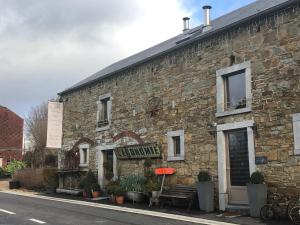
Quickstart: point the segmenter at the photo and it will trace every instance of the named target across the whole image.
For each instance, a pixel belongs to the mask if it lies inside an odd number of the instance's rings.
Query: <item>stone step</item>
[[[226,211],[229,212],[233,212],[238,213],[243,216],[249,216],[250,214],[250,209],[249,205],[243,205],[231,204],[233,205],[229,205],[226,207]]]

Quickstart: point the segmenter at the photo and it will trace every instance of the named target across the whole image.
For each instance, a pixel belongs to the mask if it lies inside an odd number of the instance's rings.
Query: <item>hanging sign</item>
[[[118,159],[133,159],[152,158],[157,158],[161,157],[161,153],[159,145],[155,143],[151,143],[149,144],[144,144],[132,145],[123,147],[119,147],[114,150],[116,155]]]

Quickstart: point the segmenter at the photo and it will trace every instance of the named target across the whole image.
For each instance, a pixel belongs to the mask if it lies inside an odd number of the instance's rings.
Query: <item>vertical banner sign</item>
[[[57,148],[55,149],[61,148],[62,142],[62,129],[63,109],[63,103],[57,102],[53,102],[49,101],[48,104],[48,112],[47,131],[47,142],[46,147],[49,148]]]

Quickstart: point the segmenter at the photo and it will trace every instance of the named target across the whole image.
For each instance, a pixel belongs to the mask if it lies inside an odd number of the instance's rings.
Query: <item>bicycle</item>
[[[295,200],[292,200],[289,205],[290,207],[288,211],[288,215],[290,220],[296,225],[300,225],[300,198],[299,198]]]
[[[275,220],[287,218],[288,214],[289,207],[290,201],[286,201],[282,202],[279,195],[278,194],[274,194],[269,198],[271,198],[270,203],[267,204],[262,207],[260,211],[260,218],[263,220],[267,221],[273,219],[277,219]]]

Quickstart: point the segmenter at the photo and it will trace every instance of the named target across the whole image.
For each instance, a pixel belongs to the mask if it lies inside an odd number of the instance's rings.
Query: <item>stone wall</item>
[[[131,131],[139,135],[144,142],[158,142],[162,147],[162,159],[157,160],[157,165],[177,168],[177,172],[173,182],[190,184],[195,182],[199,170],[209,170],[217,182],[217,158],[216,139],[214,133],[209,131],[208,124],[215,123],[220,124],[253,119],[256,125],[255,134],[255,144],[256,156],[268,156],[268,165],[257,165],[258,169],[264,172],[268,183],[277,190],[296,189],[300,184],[300,163],[297,157],[293,155],[293,143],[292,114],[300,112],[300,19],[298,6],[297,6],[249,22],[230,30],[197,42],[191,45],[107,78],[89,86],[62,96],[64,103],[63,138],[63,151],[70,150],[79,138],[86,137],[95,141],[97,145],[114,144],[114,137],[124,131]],[[220,69],[231,65],[232,56],[235,56],[236,63],[251,61],[252,91],[252,112],[219,118],[215,118],[216,108],[216,71]],[[185,133],[185,161],[167,162],[167,147],[166,132],[183,129]],[[111,92],[112,100],[112,121],[110,129],[102,132],[96,132],[96,125],[97,101],[99,96]],[[137,172],[142,172],[142,160],[118,161],[122,174]],[[96,147],[90,149],[90,167],[96,169],[95,157]],[[158,103],[158,109],[156,114],[150,113],[153,102]]]

